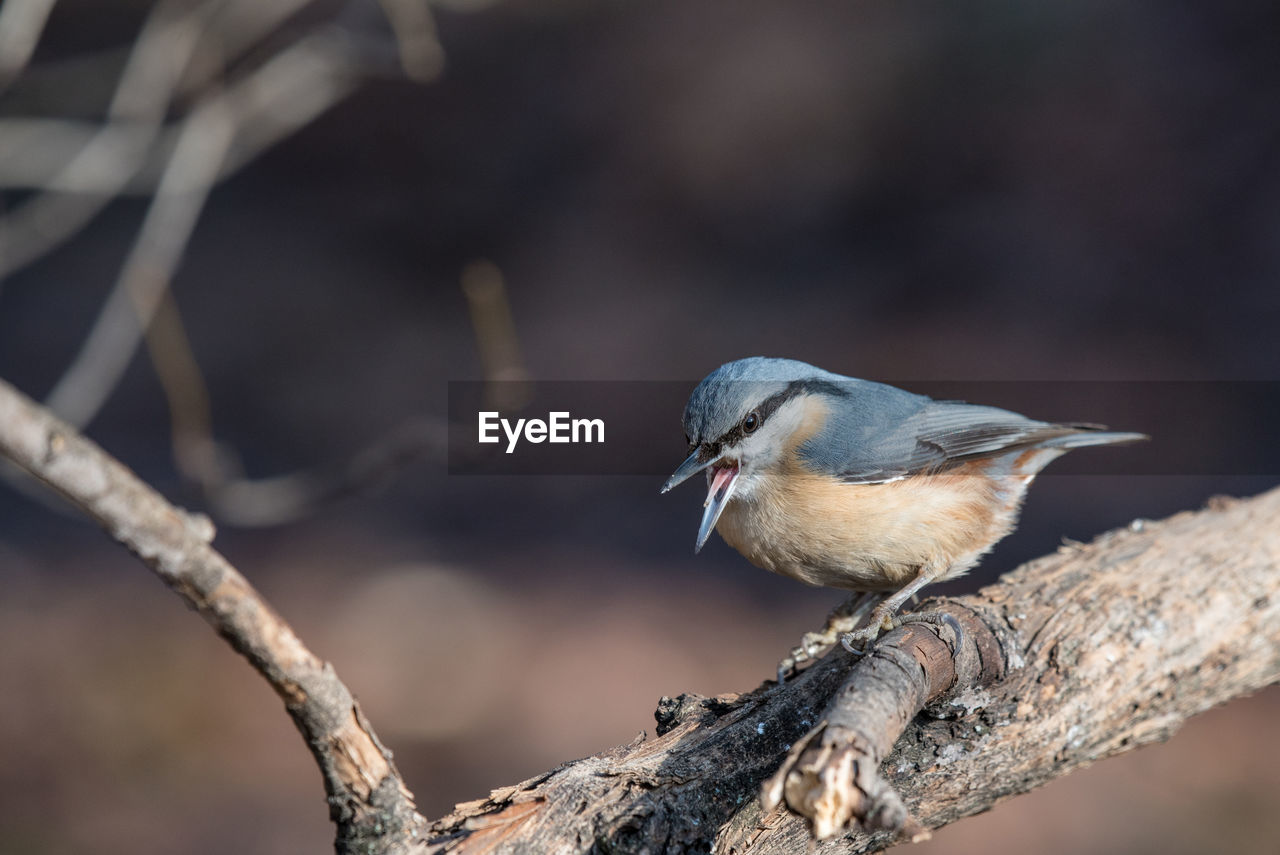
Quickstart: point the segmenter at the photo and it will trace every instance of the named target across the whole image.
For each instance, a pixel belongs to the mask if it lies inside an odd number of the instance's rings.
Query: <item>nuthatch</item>
[[[690,454],[661,489],[664,493],[704,469],[710,486],[695,546],[700,551],[713,529],[753,564],[810,584],[866,592],[892,592],[872,613],[869,626],[843,637],[846,645],[873,640],[905,602],[927,584],[960,576],[1014,528],[1024,494],[1039,470],[1072,448],[1146,440],[1142,433],[1107,432],[1098,425],[1046,423],[995,407],[936,400],[883,384],[841,376],[795,360],[754,357],[727,363],[703,379],[690,396],[683,419]]]

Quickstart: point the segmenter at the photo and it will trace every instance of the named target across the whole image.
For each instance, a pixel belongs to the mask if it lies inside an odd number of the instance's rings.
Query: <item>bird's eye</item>
[[[753,433],[759,426],[762,420],[756,411],[752,411],[742,420],[742,428],[745,434]]]

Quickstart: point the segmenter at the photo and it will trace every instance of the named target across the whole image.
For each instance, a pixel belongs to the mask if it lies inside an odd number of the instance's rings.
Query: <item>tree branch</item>
[[[1093,761],[1167,738],[1192,714],[1280,680],[1280,489],[1248,501],[1216,499],[1207,510],[1153,523],[1141,521],[1025,565],[974,595],[932,604],[964,627],[958,657],[949,625],[908,624],[883,638],[872,653],[849,671],[849,655],[837,649],[781,690],[764,686],[744,696],[665,700],[658,710],[659,736],[561,767],[542,777],[460,807],[431,827],[441,849],[455,852],[581,851],[594,843],[609,852],[868,853],[977,812]],[[864,828],[814,844],[807,821],[777,806],[782,800],[812,819],[819,836],[834,835],[851,816]],[[781,760],[785,765],[757,799],[764,774]]]
[[[212,525],[171,506],[116,461],[0,381],[0,452],[71,500],[143,559],[263,674],[280,694],[322,769],[341,852],[583,852],[857,853],[874,851],[982,810],[1088,763],[1167,737],[1191,714],[1280,680],[1280,488],[1246,501],[1223,499],[1157,523],[1142,521],[1029,563],[972,596],[934,602],[935,621],[907,623],[884,637],[871,654],[857,661],[838,648],[782,687],[767,683],[746,695],[662,699],[656,735],[560,767],[457,809],[428,827],[349,691],[210,545]]]
[[[321,769],[333,819],[338,827],[338,852],[380,853],[406,851],[423,823],[387,749],[382,746],[351,694],[329,665],[314,656],[249,582],[209,545],[215,533],[211,521],[174,507],[101,449],[0,380],[0,453],[71,501],[139,557],[263,675],[280,696]]]

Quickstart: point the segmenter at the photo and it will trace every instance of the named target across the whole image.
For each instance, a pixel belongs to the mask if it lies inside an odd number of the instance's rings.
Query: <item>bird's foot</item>
[[[939,611],[928,611],[894,616],[890,614],[873,614],[871,622],[861,629],[847,633],[841,637],[841,642],[845,649],[856,655],[863,655],[868,652],[881,631],[890,631],[908,623],[924,623],[952,628],[955,639],[954,649],[958,649],[964,637],[963,629],[958,621],[953,615]]]
[[[939,611],[927,611],[929,612],[910,613],[892,618],[890,622],[892,629],[907,623],[926,623],[938,626],[947,626],[953,631],[955,639],[953,649],[958,650],[964,638],[964,631],[958,620],[951,614]]]
[[[868,624],[860,629],[846,633],[840,639],[843,647],[848,651],[856,655],[863,655],[867,653],[881,632],[891,630],[895,626],[893,617],[891,613],[882,613],[877,609]]]
[[[870,611],[883,599],[883,595],[875,593],[863,593],[855,595],[837,607],[829,614],[822,631],[805,633],[799,644],[790,651],[788,655],[777,664],[777,684],[782,685],[786,679],[796,674],[801,665],[817,659],[837,642],[842,636],[855,630]]]

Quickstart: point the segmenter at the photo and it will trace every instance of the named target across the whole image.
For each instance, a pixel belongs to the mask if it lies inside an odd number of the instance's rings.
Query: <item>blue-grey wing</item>
[[[1083,425],[1061,425],[1039,421],[999,408],[955,402],[936,401],[907,393],[909,398],[895,398],[877,388],[872,396],[854,395],[841,402],[824,428],[800,450],[812,466],[852,483],[877,483],[896,480],[923,472],[941,471],[966,460],[989,457],[1037,445],[1094,427]]]

